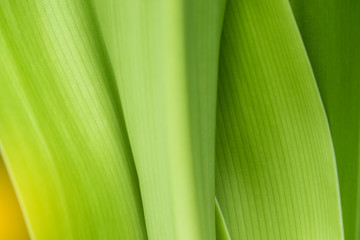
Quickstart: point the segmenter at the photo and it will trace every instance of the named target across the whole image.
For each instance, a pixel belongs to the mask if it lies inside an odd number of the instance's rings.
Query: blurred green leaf
[[[215,239],[214,170],[215,158],[215,123],[217,70],[223,10],[225,2],[220,0],[210,2],[203,0],[178,0],[170,1],[164,0],[148,1],[132,0],[114,1],[94,0],[106,45],[115,71],[125,118],[139,179],[149,239]]]

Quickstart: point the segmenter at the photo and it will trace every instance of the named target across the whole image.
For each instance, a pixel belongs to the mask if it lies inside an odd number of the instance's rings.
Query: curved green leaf
[[[99,35],[93,12],[87,1],[78,0],[38,1],[0,1],[0,130],[1,148],[18,192],[30,230],[32,238],[41,240],[58,239],[147,239],[137,177],[128,141],[112,72]]]
[[[262,0],[229,0],[225,14],[220,55],[216,150],[216,195],[232,239],[342,239],[341,210],[340,206],[335,161],[329,128],[314,77],[303,45],[287,0],[276,0],[272,1]]]
[[[339,180],[345,235],[346,239],[360,239],[360,221],[359,223],[360,211],[359,185],[360,157],[360,70],[359,66],[360,60],[360,2],[349,0],[319,0],[315,1],[299,0],[291,0],[295,17],[301,33],[319,88],[328,118],[335,151]]]

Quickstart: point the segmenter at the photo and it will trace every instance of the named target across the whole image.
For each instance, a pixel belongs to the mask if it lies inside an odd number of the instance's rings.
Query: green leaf
[[[360,145],[360,70],[359,66],[360,58],[360,34],[359,30],[360,18],[360,2],[348,0],[311,1],[303,0],[291,0],[292,7],[317,81],[328,118],[335,151],[339,180],[345,235],[346,239],[360,239],[359,231],[360,227],[359,217],[360,213],[359,184],[360,157],[359,153]]]
[[[215,120],[217,73],[219,46],[224,0],[209,1],[176,0],[172,1],[164,0],[148,1],[132,0],[114,1],[94,0],[106,45],[115,71],[125,118],[139,179],[149,239],[215,239],[214,171],[215,159]]]
[[[272,1],[262,0],[229,0],[225,14],[220,55],[216,150],[216,195],[232,239],[341,239],[343,235],[335,160],[329,128],[316,83],[289,4],[287,0],[276,0]]]
[[[147,239],[137,177],[119,103],[113,74],[100,37],[92,8],[87,1],[54,0],[16,1],[0,1],[0,131],[1,147],[21,201],[32,239]]]

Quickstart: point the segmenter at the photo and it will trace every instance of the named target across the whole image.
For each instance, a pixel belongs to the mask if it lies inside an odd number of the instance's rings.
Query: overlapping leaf
[[[120,95],[140,183],[148,233],[151,239],[215,239],[214,175],[216,88],[219,45],[224,1],[218,0],[212,2],[179,0],[171,1],[164,0],[148,1],[133,0],[113,1],[109,0],[103,1],[98,0],[95,4],[105,40],[117,78]]]
[[[303,0],[291,0],[292,7],[315,75],[328,118],[335,151],[339,180],[345,235],[346,239],[359,239],[360,224],[359,219],[359,183],[360,157],[359,153],[360,145],[360,70],[359,66],[360,60],[360,33],[359,29],[360,21],[360,2],[348,0],[313,1]]]
[[[291,0],[301,37],[288,0],[229,0],[221,37],[225,1],[185,0],[120,0],[36,0],[14,1],[0,1],[0,141],[32,237],[38,239],[255,239],[343,239],[340,201],[332,138],[335,145],[347,235],[352,240],[357,234],[359,147],[359,76],[356,67],[360,51],[356,43],[360,34],[352,32],[360,17],[357,13],[360,6],[350,2]],[[327,16],[332,16],[331,24],[326,24]],[[316,79],[320,89],[322,101],[316,85]],[[330,121],[331,137],[326,112]]]
[[[92,10],[87,1],[49,1],[38,0],[34,1],[0,1],[0,130],[1,148],[19,194],[32,239],[147,239],[137,178],[128,141],[112,72],[102,44]]]
[[[216,183],[216,194],[232,239],[342,239],[341,214],[334,154],[329,130],[325,113],[311,68],[288,2],[284,0],[267,1],[263,0],[229,0],[225,16],[221,44],[216,148],[217,152]]]

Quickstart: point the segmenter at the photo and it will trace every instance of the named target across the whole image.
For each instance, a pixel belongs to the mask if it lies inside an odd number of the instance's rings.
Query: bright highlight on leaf
[[[347,0],[289,0],[152,0],[0,0],[0,149],[16,192],[9,204],[21,207],[20,224],[9,227],[23,232],[12,239],[92,239],[208,240],[255,239],[359,239],[359,163],[360,105],[359,42],[360,4]],[[4,211],[1,216],[5,219],[15,212]],[[0,196],[0,205],[5,203],[6,195]],[[0,179],[7,179],[4,167]],[[8,227],[2,220],[0,228]]]

